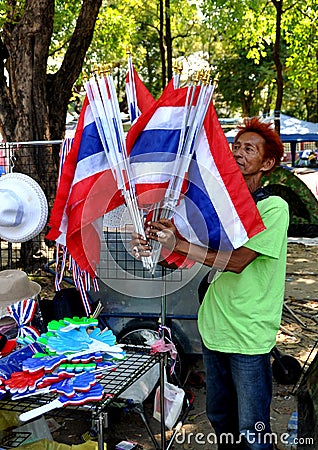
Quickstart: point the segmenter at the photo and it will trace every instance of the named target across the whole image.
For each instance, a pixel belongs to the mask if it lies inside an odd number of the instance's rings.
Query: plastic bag
[[[185,392],[184,394],[184,390],[170,383],[168,383],[165,375],[164,386],[164,412],[165,424],[168,429],[171,430],[177,421],[180,415],[182,408]],[[153,416],[156,420],[161,421],[160,393],[160,385],[156,390],[154,402],[154,407]]]
[[[134,403],[141,403],[147,398],[154,388],[159,378],[159,363],[157,363],[148,371],[143,375],[134,383],[123,392],[120,396],[122,398],[133,400]]]
[[[44,416],[42,416],[36,420],[30,421],[14,429],[14,431],[18,433],[21,432],[29,432],[30,434],[23,443],[23,445],[30,444],[37,441],[44,439],[50,440],[52,441],[53,439],[47,423]]]

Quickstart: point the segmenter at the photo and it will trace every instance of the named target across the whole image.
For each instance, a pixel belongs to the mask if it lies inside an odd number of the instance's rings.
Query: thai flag
[[[137,120],[141,113],[145,111],[155,103],[155,99],[154,98],[141,80],[132,63],[131,58],[129,58],[128,65],[128,70],[126,76],[126,87],[125,85],[127,101],[131,123],[133,124]]]
[[[101,142],[88,99],[85,99],[79,119],[72,147],[65,161],[49,223],[51,229],[46,237],[51,240],[55,240],[59,243],[67,246],[68,251],[83,272],[87,272],[94,278],[96,274],[96,268],[100,260],[100,244],[102,228],[102,218],[105,213],[110,211],[123,203],[123,198],[118,188],[109,165]]]
[[[231,250],[240,247],[250,238],[265,228],[259,213],[242,175],[234,159],[217,117],[215,109],[211,102],[198,140],[198,144],[191,159],[187,176],[187,185],[185,194],[181,196],[180,201],[175,210],[174,222],[181,236],[193,243],[215,249]],[[187,88],[175,89],[171,81],[157,102],[141,116],[128,132],[127,141],[127,149],[135,178],[136,187],[141,205],[149,207],[163,199],[166,187],[171,175],[179,140]]]

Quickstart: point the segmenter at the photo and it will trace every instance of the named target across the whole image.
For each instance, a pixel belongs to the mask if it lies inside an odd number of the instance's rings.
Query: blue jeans
[[[203,344],[203,357],[206,373],[206,409],[207,415],[213,427],[218,440],[218,450],[238,449],[243,450],[271,450],[273,446],[270,440],[274,441],[270,427],[270,406],[272,395],[272,376],[270,360],[270,354],[257,355],[229,354],[208,350]]]

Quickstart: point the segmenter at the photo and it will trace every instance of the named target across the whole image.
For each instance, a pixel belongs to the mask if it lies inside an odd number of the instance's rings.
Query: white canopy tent
[[[296,150],[296,146],[297,142],[318,142],[318,123],[314,123],[305,121],[283,114],[280,114],[280,135],[282,142],[286,143],[290,143],[291,147],[292,159],[293,164],[295,160]],[[226,133],[224,133],[229,143],[233,143],[237,130],[233,129]],[[267,118],[274,122],[274,117]]]
[[[280,135],[282,142],[318,142],[318,123],[314,123],[301,120],[287,115],[281,114],[280,117],[280,121],[281,125],[280,130]]]

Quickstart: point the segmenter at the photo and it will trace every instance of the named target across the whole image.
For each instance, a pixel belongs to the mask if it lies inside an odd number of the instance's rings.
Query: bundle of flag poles
[[[100,138],[109,165],[117,184],[119,190],[121,191],[128,209],[135,231],[145,237],[144,225],[142,216],[138,206],[135,189],[127,154],[124,130],[121,118],[118,99],[111,71],[107,68],[104,73],[99,74],[95,73],[85,84],[85,88],[89,101]],[[151,256],[142,258],[143,266],[150,270],[153,266]],[[136,103],[134,104],[135,111],[137,111]]]
[[[127,74],[128,82],[126,82],[126,89],[125,87],[126,93],[127,103],[129,106],[129,112],[130,120],[131,124],[135,123],[141,113],[138,106],[137,96],[136,89],[136,83],[134,70],[131,53],[127,51],[128,57],[128,67]]]
[[[99,139],[99,143],[103,150],[105,159],[105,165],[110,169],[114,179],[128,209],[134,229],[145,238],[144,223],[145,211],[136,195],[135,180],[139,178],[133,174],[126,146],[126,139],[122,122],[117,94],[110,68],[107,67],[103,70],[94,69],[93,75],[86,79],[85,88],[89,107],[83,107],[83,125],[77,134],[78,142],[77,167],[73,168],[75,173],[69,190],[76,192],[80,184],[82,175],[77,175],[77,171],[82,173],[85,159],[80,154],[83,146],[83,153],[87,154],[86,144],[83,132],[89,127],[84,125],[91,120],[87,117],[92,114]],[[170,180],[163,199],[158,203],[151,205],[154,221],[163,218],[172,218],[176,206],[180,197],[182,185],[195,149],[208,107],[211,101],[214,87],[210,79],[210,72],[201,72],[188,84],[185,104],[183,108],[183,120],[177,149],[172,150],[176,153],[173,167],[169,176]],[[154,106],[156,102],[141,81],[133,66],[131,54],[128,52],[128,66],[126,84],[126,93],[131,125],[135,124],[144,110]],[[56,286],[58,287],[64,272],[67,248],[67,239],[69,225],[65,216],[68,207],[67,202],[64,206],[63,216],[59,230],[63,230],[56,242],[63,242],[63,254],[60,277],[56,276]],[[152,256],[142,258],[144,268],[154,273],[161,251],[161,246],[158,242],[154,242]],[[174,88],[179,90],[182,66],[179,62],[175,67],[175,75],[173,81]],[[81,281],[80,273],[82,264],[77,265],[76,257],[72,258],[71,250],[71,266],[76,269],[76,274],[77,283]],[[90,150],[92,154],[87,160],[88,173],[102,170],[99,168],[93,170],[89,167],[94,151]],[[68,147],[60,167],[59,179],[61,178],[65,159],[71,149]],[[86,285],[89,278],[85,272],[84,277]],[[74,197],[73,204],[76,206],[78,200]],[[93,270],[89,270],[90,274],[94,276]],[[81,225],[77,223],[76,230]],[[72,248],[72,242],[68,246]],[[82,270],[86,272],[86,266]],[[78,217],[77,213],[73,215]]]
[[[162,202],[154,207],[153,220],[160,220],[161,218],[172,219],[181,194],[181,190],[192,158],[196,150],[199,136],[206,116],[207,111],[211,102],[215,86],[212,82],[211,77],[211,71],[201,71],[197,72],[187,86],[187,91],[183,113],[179,142],[169,183]],[[161,245],[157,240],[153,247],[153,272],[159,259],[161,251]],[[176,68],[176,73],[173,81],[175,89],[179,87],[180,81],[181,68],[179,64]],[[196,91],[198,91],[196,102],[194,102]]]
[[[196,149],[198,140],[208,108],[211,102],[215,85],[211,82],[211,72],[202,70],[194,75],[193,79],[188,84],[185,104],[183,108],[183,116],[178,145],[172,170],[169,176],[170,180],[162,201],[152,205],[152,220],[158,220],[164,218],[171,219],[175,213],[175,208],[179,201],[182,187],[192,157]],[[128,52],[128,78],[130,82],[126,84],[126,92],[131,124],[135,123],[140,115],[140,111],[138,107],[138,101],[135,83],[135,76],[131,54]],[[156,240],[152,245],[152,265],[148,268],[154,273],[161,253],[162,245]],[[182,70],[182,62],[178,61],[175,65],[174,70],[173,83],[174,89],[179,89]],[[196,90],[197,94],[196,103],[195,101]]]

